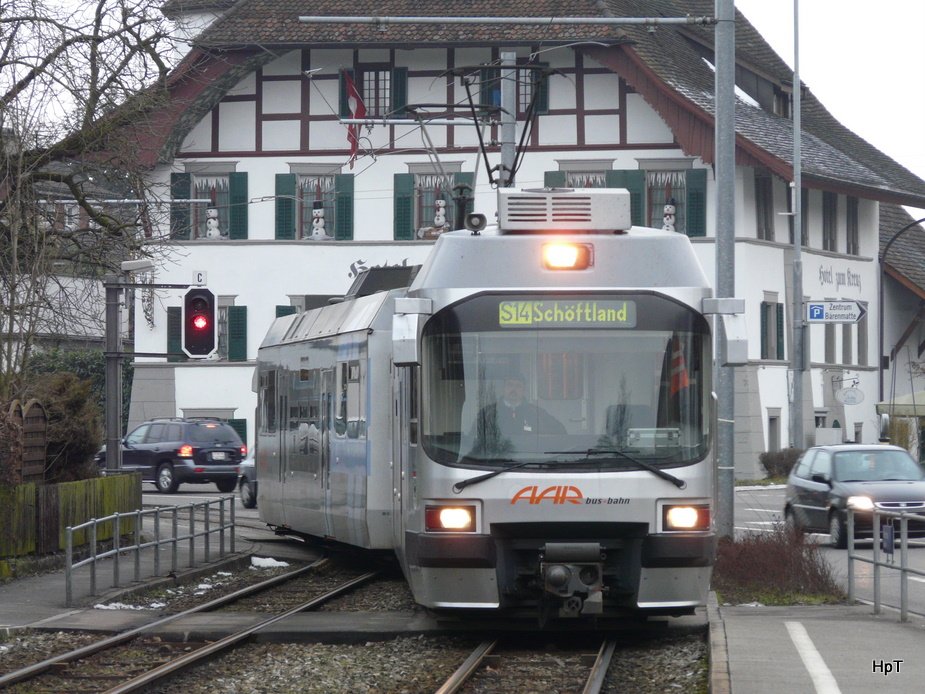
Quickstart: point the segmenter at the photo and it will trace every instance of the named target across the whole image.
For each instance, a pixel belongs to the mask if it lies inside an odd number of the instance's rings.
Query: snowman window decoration
[[[449,226],[446,215],[446,201],[442,198],[438,197],[434,203],[435,208],[434,211],[433,225],[428,227],[422,227],[418,229],[417,237],[421,239],[433,239],[437,237],[442,233],[449,230]]]
[[[670,198],[665,203],[663,211],[663,230],[670,231],[676,231],[675,227],[676,219],[676,202],[674,198]]]
[[[222,237],[223,235],[220,228],[218,208],[212,207],[208,207],[206,213],[206,238],[211,239],[217,239]]]
[[[312,207],[312,227],[310,237],[313,240],[330,240],[335,237],[327,234],[325,227],[325,213],[323,201],[314,201]]]

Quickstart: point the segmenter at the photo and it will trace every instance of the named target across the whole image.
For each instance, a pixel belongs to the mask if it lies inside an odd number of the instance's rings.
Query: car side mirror
[[[816,473],[811,476],[811,480],[818,483],[825,484],[831,486],[831,481],[828,477],[820,473]]]

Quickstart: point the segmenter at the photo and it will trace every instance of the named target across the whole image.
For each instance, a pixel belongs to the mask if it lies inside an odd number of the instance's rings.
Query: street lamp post
[[[884,296],[883,282],[884,270],[883,265],[887,254],[892,245],[903,233],[919,224],[925,222],[925,217],[911,222],[894,233],[880,253],[878,259],[879,268],[878,279],[878,324],[878,340],[879,362],[878,366],[879,380],[879,396],[878,401],[882,402],[884,398]]]

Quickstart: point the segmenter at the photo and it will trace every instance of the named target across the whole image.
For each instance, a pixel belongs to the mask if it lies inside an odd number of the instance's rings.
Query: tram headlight
[[[452,531],[475,532],[476,511],[474,506],[445,505],[425,506],[425,530],[431,532],[447,532]]]
[[[591,266],[593,254],[591,244],[557,241],[544,244],[542,248],[542,256],[544,268],[552,270],[583,270]]]
[[[710,529],[710,510],[708,505],[665,505],[663,509],[663,531],[703,531]]]

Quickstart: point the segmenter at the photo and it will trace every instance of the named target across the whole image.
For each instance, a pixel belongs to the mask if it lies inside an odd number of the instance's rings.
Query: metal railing
[[[866,557],[855,553],[855,511],[849,508],[847,521],[848,541],[848,595],[849,603],[853,603],[855,598],[855,560],[873,565],[874,614],[881,614],[881,568],[900,570],[900,618],[902,622],[908,621],[908,579],[910,574],[925,578],[925,571],[909,568],[908,551],[910,546],[925,547],[925,541],[910,541],[908,535],[908,524],[910,519],[925,523],[925,515],[912,513],[875,510],[872,514],[872,533],[873,544],[872,557]],[[895,520],[899,520],[900,561],[898,567],[895,562]],[[881,555],[886,555],[887,559],[883,560]],[[884,525],[883,520],[889,521]]]
[[[74,570],[89,565],[90,577],[89,595],[97,595],[97,571],[99,562],[112,559],[112,587],[121,587],[121,559],[133,560],[133,581],[141,581],[143,550],[153,550],[150,568],[146,563],[147,574],[157,576],[162,575],[161,547],[170,546],[169,572],[175,573],[180,566],[180,543],[188,543],[185,567],[195,567],[199,562],[208,564],[212,559],[212,534],[218,534],[218,559],[235,552],[235,496],[229,496],[181,506],[156,507],[124,513],[119,513],[66,528],[66,560],[65,569],[66,591],[66,606],[71,607],[73,602]],[[88,531],[89,556],[77,562],[73,561],[74,551],[74,532]],[[112,523],[112,547],[101,552],[97,539],[97,528],[103,523]],[[133,544],[123,545],[121,526],[123,519],[134,519]],[[213,506],[218,506],[218,525],[212,523]],[[201,559],[197,559],[197,538],[202,538]],[[168,532],[162,531],[163,520],[169,520]],[[143,534],[145,520],[153,527]],[[181,530],[181,518],[187,523]],[[226,532],[229,540],[226,552]]]

